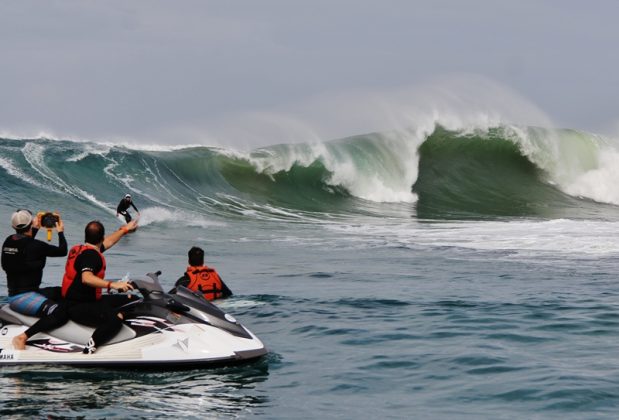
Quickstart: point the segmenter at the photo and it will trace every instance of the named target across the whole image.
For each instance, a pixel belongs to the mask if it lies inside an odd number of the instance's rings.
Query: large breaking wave
[[[205,216],[268,218],[303,221],[308,219],[327,220],[355,214],[374,216],[411,215],[426,219],[447,218],[477,218],[511,216],[570,217],[616,217],[619,203],[619,152],[612,142],[599,136],[572,130],[555,130],[532,127],[503,126],[486,129],[449,130],[437,125],[430,133],[404,130],[370,134],[313,144],[281,144],[245,152],[219,148],[195,147],[149,150],[93,143],[43,139],[0,139],[0,192],[4,205],[11,207],[44,201],[49,205],[91,214],[94,208],[103,213],[114,213],[115,204],[123,193],[131,192],[146,210],[144,222],[151,223],[180,219],[202,226]]]

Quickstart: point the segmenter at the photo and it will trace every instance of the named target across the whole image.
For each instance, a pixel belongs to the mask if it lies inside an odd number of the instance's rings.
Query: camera
[[[59,220],[59,216],[57,213],[47,212],[39,212],[38,215],[40,222],[40,226],[43,227],[50,229],[54,228]]]

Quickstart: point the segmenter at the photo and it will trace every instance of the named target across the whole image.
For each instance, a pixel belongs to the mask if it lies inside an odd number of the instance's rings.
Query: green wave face
[[[220,158],[218,162],[219,172],[229,185],[238,191],[257,200],[274,205],[306,211],[328,212],[341,210],[350,194],[342,187],[329,185],[327,181],[331,174],[318,159],[306,166],[296,163],[286,170],[281,170],[271,173],[267,171],[257,171],[255,166],[247,160],[227,158]]]
[[[462,135],[438,127],[419,148],[419,175],[412,189],[419,197],[416,207],[418,218],[447,218],[451,219],[502,216],[529,217],[586,217],[595,213],[602,205],[567,195],[552,183],[551,174],[540,168],[524,155],[518,143],[502,129],[495,129],[483,134],[472,134]]]
[[[462,215],[529,215],[536,211],[537,203],[543,203],[546,197],[554,193],[553,189],[540,181],[544,174],[532,163],[522,155],[515,144],[507,140],[493,136],[485,138],[477,136],[462,136],[440,129],[433,133],[419,149],[420,160],[419,167],[419,176],[412,189],[418,194],[417,210],[420,217],[456,217]]]

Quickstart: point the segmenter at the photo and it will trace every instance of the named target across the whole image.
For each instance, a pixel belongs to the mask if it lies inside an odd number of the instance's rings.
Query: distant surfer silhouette
[[[130,205],[137,212],[138,216],[140,215],[139,211],[132,201],[131,194],[126,194],[120,202],[117,207],[117,216],[122,215],[125,219],[126,223],[128,223],[133,219],[128,211]]]

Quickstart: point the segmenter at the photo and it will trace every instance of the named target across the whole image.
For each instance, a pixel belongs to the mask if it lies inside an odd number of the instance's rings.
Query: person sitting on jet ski
[[[117,216],[122,215],[125,219],[126,223],[128,223],[132,220],[131,216],[127,210],[128,210],[130,206],[134,208],[139,217],[139,211],[132,201],[131,195],[127,193],[117,206]]]
[[[175,288],[169,293],[175,293],[178,286],[184,286],[194,291],[201,292],[207,300],[213,300],[228,297],[232,295],[232,291],[229,289],[215,270],[204,265],[204,251],[198,247],[192,247],[188,253],[188,261],[189,265],[186,270],[183,276],[176,281]]]
[[[68,320],[66,309],[61,300],[60,287],[50,287],[40,288],[43,272],[47,257],[61,257],[67,255],[67,243],[64,233],[64,225],[59,216],[55,224],[58,235],[58,247],[36,239],[35,238],[40,226],[40,220],[27,210],[20,209],[12,214],[11,223],[15,233],[7,237],[2,247],[1,262],[2,268],[6,273],[10,308],[17,312],[27,315],[40,317],[40,319],[23,333],[13,338],[12,343],[14,348],[18,350],[24,350],[28,339],[36,333],[55,329],[65,324]]]
[[[117,308],[129,302],[131,296],[123,295],[103,295],[102,290],[107,288],[108,294],[112,288],[124,292],[133,289],[130,283],[123,281],[105,281],[106,261],[102,253],[119,241],[122,236],[137,229],[137,221],[131,221],[112,234],[105,236],[105,229],[100,221],[92,221],[85,227],[85,243],[71,248],[65,267],[65,272],[62,283],[62,295],[66,300],[70,319],[78,323],[84,324],[96,328],[83,351],[87,355],[95,352],[97,346],[105,343],[115,336],[122,327],[122,314]]]

